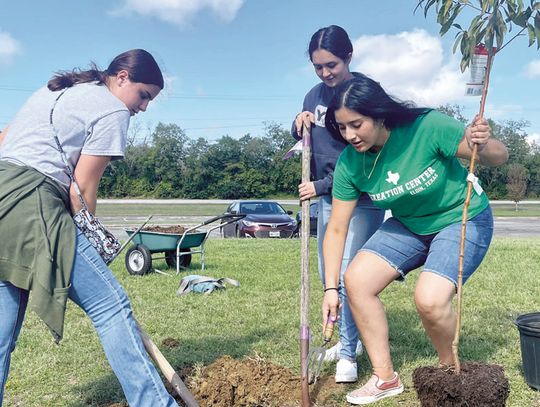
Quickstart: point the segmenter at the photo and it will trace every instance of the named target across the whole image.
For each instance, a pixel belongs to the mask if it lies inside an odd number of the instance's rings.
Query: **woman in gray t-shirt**
[[[133,406],[177,406],[176,402],[166,391],[158,373],[146,354],[127,296],[101,257],[82,233],[75,228],[71,216],[82,207],[54,138],[56,133],[89,210],[95,212],[99,182],[110,159],[123,158],[130,116],[147,109],[148,104],[163,89],[163,75],[152,55],[140,48],[119,54],[103,72],[94,65],[87,71],[59,72],[42,88],[30,97],[10,124],[0,135],[0,236],[10,236],[9,243],[0,245],[0,377],[0,406],[7,379],[11,355],[21,328],[30,293],[32,297],[32,308],[46,324],[57,341],[62,338],[65,303],[69,297],[90,317],[98,333],[107,358],[123,389],[128,403]]]

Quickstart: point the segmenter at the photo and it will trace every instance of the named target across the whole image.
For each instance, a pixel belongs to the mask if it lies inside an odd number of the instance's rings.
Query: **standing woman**
[[[366,77],[357,77],[341,85],[327,113],[327,125],[351,144],[341,154],[335,170],[333,196],[333,209],[324,242],[324,256],[327,284],[338,284],[348,224],[361,194],[368,193],[376,205],[384,209],[391,209],[393,214],[368,241],[350,264],[345,274],[345,285],[354,317],[373,368],[373,377],[364,385],[346,396],[352,404],[366,404],[403,392],[403,385],[391,362],[387,319],[379,294],[394,280],[404,278],[410,270],[423,266],[415,291],[415,303],[424,327],[437,352],[441,367],[451,368],[453,363],[452,344],[457,320],[452,309],[452,300],[456,292],[462,216],[467,187],[468,172],[458,160],[471,158],[473,144],[478,144],[478,158],[482,165],[497,166],[506,162],[508,155],[506,148],[500,141],[490,138],[491,130],[486,120],[478,118],[467,128],[456,120],[434,110],[416,107],[392,99],[378,83]],[[478,268],[487,251],[493,234],[493,220],[488,198],[476,180],[468,213],[463,282]],[[338,313],[339,298],[334,292],[328,291],[323,299],[323,319]]]
[[[332,207],[332,199],[331,195],[334,169],[337,159],[347,143],[339,137],[333,137],[324,124],[327,107],[334,95],[337,86],[358,74],[350,72],[349,67],[353,50],[352,44],[345,30],[338,26],[334,25],[317,30],[311,38],[308,49],[308,53],[317,75],[322,81],[308,92],[304,99],[303,111],[297,115],[292,127],[292,136],[300,140],[304,124],[311,129],[311,173],[313,181],[299,184],[299,200],[305,200],[318,196],[318,268],[325,292],[330,291],[339,292],[342,308],[339,320],[339,331],[340,341],[326,352],[325,360],[339,360],[336,367],[335,382],[355,382],[357,378],[356,354],[361,352],[362,348],[356,326],[352,317],[342,279],[343,274],[350,260],[380,225],[384,218],[384,212],[373,205],[367,194],[362,194],[355,207],[349,227],[341,265],[341,272],[339,282],[325,283],[325,269],[322,253],[322,245]]]
[[[75,227],[71,215],[82,207],[55,140],[55,134],[67,157],[77,183],[90,211],[95,213],[98,184],[110,160],[123,158],[130,117],[146,109],[150,101],[156,97],[163,87],[163,76],[153,56],[144,50],[136,49],[119,54],[104,72],[92,64],[90,71],[59,72],[42,88],[30,97],[1,136],[0,155],[0,235],[11,237],[0,244],[0,401],[1,406],[12,353],[22,326],[29,297],[32,296],[32,308],[46,324],[57,342],[62,338],[65,308],[68,297],[90,317],[99,336],[106,356],[121,385],[129,406],[177,406],[176,402],[167,392],[155,368],[147,356],[126,294],[100,256],[82,233]]]

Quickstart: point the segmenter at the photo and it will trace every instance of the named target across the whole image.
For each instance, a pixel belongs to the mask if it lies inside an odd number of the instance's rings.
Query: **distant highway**
[[[496,217],[494,223],[494,235],[497,237],[540,237],[540,217]],[[135,217],[135,215],[130,217],[105,217],[101,218],[104,224],[111,229],[114,234],[121,239],[128,238],[123,228],[135,228],[145,220],[146,216]],[[169,225],[196,225],[201,223],[210,218],[212,216],[157,216],[151,219],[151,224],[164,226]],[[219,237],[219,228],[211,233],[210,237]],[[213,223],[210,227],[215,225]]]

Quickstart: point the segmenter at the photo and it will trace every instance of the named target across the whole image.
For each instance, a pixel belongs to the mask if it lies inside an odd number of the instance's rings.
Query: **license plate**
[[[269,237],[280,237],[280,232],[278,231],[270,231],[269,233]]]

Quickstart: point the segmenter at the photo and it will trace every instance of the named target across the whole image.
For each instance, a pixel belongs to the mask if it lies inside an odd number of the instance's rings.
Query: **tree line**
[[[101,198],[129,198],[144,197],[148,198],[223,199],[260,198],[283,196],[296,196],[301,177],[301,164],[299,156],[283,161],[283,156],[295,143],[288,129],[273,123],[266,123],[262,134],[254,136],[247,134],[239,139],[223,136],[212,143],[203,138],[190,139],[178,124],[159,123],[155,128],[144,131],[137,124],[131,129],[124,160],[113,161],[107,168],[101,182],[99,192]],[[499,138],[508,148],[510,153],[509,162],[497,168],[478,166],[477,175],[490,199],[509,199],[517,202],[525,197],[534,198],[540,197],[540,147],[530,142],[524,129],[529,125],[526,120],[513,120],[498,122],[489,119],[494,137]],[[438,109],[465,123],[469,121],[463,116],[460,106],[446,105]]]

